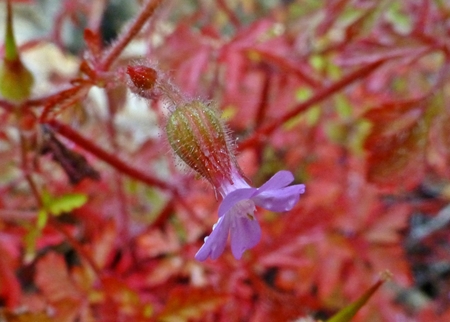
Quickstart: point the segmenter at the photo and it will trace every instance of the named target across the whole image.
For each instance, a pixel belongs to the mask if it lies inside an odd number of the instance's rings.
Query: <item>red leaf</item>
[[[383,105],[383,107],[372,110],[363,116],[374,124],[372,130],[365,143],[365,149],[369,152],[368,165],[369,163],[368,176],[368,180],[380,184],[392,185],[399,182],[404,186],[417,183],[421,178],[423,170],[424,150],[427,137],[428,127],[426,122],[422,119],[424,112],[422,102],[417,100],[398,103],[390,103]]]
[[[215,293],[213,290],[207,289],[176,288],[170,294],[168,303],[158,317],[157,321],[167,321],[176,322],[189,321],[192,319],[199,319],[207,312],[214,311],[227,301],[227,295]]]
[[[100,321],[148,321],[153,311],[153,307],[149,304],[142,301],[141,296],[138,292],[130,288],[128,284],[114,277],[107,277],[102,279],[103,291],[103,299],[96,312],[101,317]]]
[[[450,176],[450,170],[448,166],[450,159],[450,112],[448,109],[444,109],[440,114],[440,116],[435,119],[430,129],[430,148],[429,161],[431,165],[433,165],[440,175]]]
[[[78,287],[72,280],[63,257],[55,253],[47,253],[37,264],[35,282],[55,310],[55,320],[63,322],[71,322],[76,320],[86,307],[83,304],[83,295]]]
[[[3,246],[0,242],[0,299],[5,300],[7,307],[13,307],[17,305],[21,294],[20,289],[20,285],[16,278],[14,270],[13,260],[9,251],[3,247]]]
[[[0,321],[11,322],[27,322],[31,321],[36,322],[51,322],[56,320],[50,318],[47,314],[42,312],[38,313],[32,313],[26,312],[28,313],[21,312],[21,313],[6,311],[8,310],[1,310],[0,313]]]
[[[115,225],[113,221],[105,222],[103,228],[99,234],[95,236],[91,247],[92,251],[92,256],[98,266],[101,268],[105,267],[113,255],[115,250],[114,247],[118,237],[117,231]]]
[[[47,253],[37,264],[35,281],[37,285],[50,302],[54,302],[66,299],[76,299],[80,296],[79,292],[71,279],[65,262],[63,257],[54,253]]]

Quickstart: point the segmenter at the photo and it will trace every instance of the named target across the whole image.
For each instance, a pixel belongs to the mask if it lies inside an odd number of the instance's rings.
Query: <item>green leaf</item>
[[[353,107],[347,98],[347,97],[342,94],[340,94],[335,97],[336,110],[340,118],[345,120],[351,118],[351,117],[353,113]]]
[[[48,218],[48,213],[43,209],[42,209],[38,212],[37,221],[37,228],[39,229],[43,229],[45,226],[47,222]]]
[[[48,211],[54,215],[59,215],[63,213],[69,212],[84,205],[88,199],[86,195],[77,193],[71,194],[66,194],[62,196],[51,199],[47,205],[46,204]]]
[[[347,322],[351,320],[356,314],[362,306],[364,306],[367,302],[385,281],[391,278],[391,274],[388,272],[384,272],[379,280],[370,288],[358,299],[354,302],[347,306],[342,309],[332,317],[325,322]]]
[[[31,226],[26,226],[28,232],[24,235],[23,239],[24,247],[24,260],[27,264],[31,262],[35,259],[36,255],[36,243],[37,239],[41,236],[42,230],[36,226],[33,226],[29,225]]]
[[[403,9],[403,3],[398,1],[394,1],[391,5],[386,11],[385,17],[389,22],[393,23],[394,27],[396,31],[404,35],[406,35],[410,33],[413,27],[413,21],[410,15],[404,13],[402,9]]]

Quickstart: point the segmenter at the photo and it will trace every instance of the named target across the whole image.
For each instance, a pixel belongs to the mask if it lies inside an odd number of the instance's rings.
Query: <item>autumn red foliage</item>
[[[450,64],[450,3],[442,0],[370,1],[365,0],[207,1],[154,0],[118,1],[62,0],[43,7],[42,1],[12,1],[15,22],[32,13],[49,24],[38,33],[22,34],[31,26],[14,24],[21,60],[34,76],[31,96],[20,91],[12,100],[7,93],[0,100],[0,321],[295,321],[326,320],[374,286],[382,272],[389,271],[392,276],[351,321],[450,321],[450,229],[450,105]],[[304,183],[307,190],[292,210],[281,214],[258,208],[256,215],[262,228],[261,242],[236,261],[228,247],[219,259],[200,262],[193,258],[216,221],[220,201],[212,187],[179,164],[163,131],[167,117],[167,100],[177,102],[194,98],[219,110],[236,140],[237,162],[254,186],[259,186],[279,170],[291,170],[297,183]],[[0,53],[3,58],[9,47],[1,42]],[[6,25],[6,15],[0,17],[0,25]]]

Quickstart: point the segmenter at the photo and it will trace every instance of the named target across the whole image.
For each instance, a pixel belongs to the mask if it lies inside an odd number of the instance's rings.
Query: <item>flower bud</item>
[[[169,117],[166,129],[168,140],[175,153],[191,168],[207,180],[215,187],[220,187],[225,180],[232,184],[232,168],[238,168],[233,154],[229,137],[227,132],[221,120],[216,114],[215,110],[199,101],[192,101],[176,108]]]
[[[127,66],[127,74],[129,75],[130,79],[133,84],[138,90],[143,91],[152,90],[154,86],[157,79],[157,72],[152,68],[146,66],[140,65],[134,66]]]
[[[32,86],[34,81],[31,73],[22,63],[16,44],[13,31],[12,20],[12,11],[10,2],[7,2],[7,15],[5,41],[5,56],[0,66],[0,94],[6,99],[17,102],[25,99],[30,96]]]
[[[14,102],[18,102],[27,99],[30,95],[34,80],[32,75],[30,71],[22,64],[20,60],[14,61],[9,61],[5,59],[0,66],[0,93],[4,98]]]

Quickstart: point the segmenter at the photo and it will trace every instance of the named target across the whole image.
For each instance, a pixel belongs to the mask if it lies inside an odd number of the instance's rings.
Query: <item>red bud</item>
[[[136,66],[127,66],[127,72],[133,84],[137,89],[141,91],[145,91],[152,90],[156,82],[157,78],[157,72],[152,68],[141,65]]]

